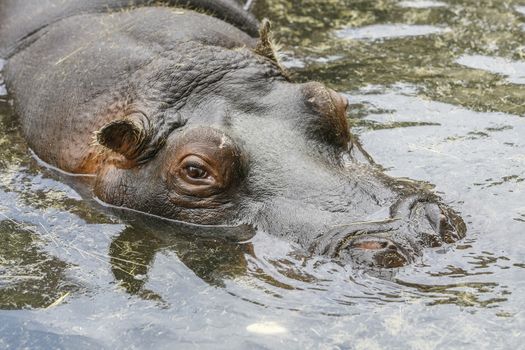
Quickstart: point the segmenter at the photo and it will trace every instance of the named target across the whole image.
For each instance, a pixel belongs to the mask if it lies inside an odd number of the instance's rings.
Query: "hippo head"
[[[109,156],[99,168],[96,178],[95,193],[101,200],[111,204],[185,222],[209,225],[233,225],[248,224],[269,233],[297,243],[315,254],[327,255],[343,262],[352,261],[367,265],[389,267],[401,266],[413,260],[423,248],[457,240],[464,235],[465,227],[461,219],[432,193],[417,182],[391,178],[370,162],[350,133],[347,118],[348,99],[319,83],[294,84],[289,81],[273,59],[259,55],[247,48],[229,49],[192,44],[185,49],[163,55],[133,75],[133,80],[120,90],[114,100],[119,102],[108,113],[120,115],[116,120],[103,123],[97,134],[98,142]]]

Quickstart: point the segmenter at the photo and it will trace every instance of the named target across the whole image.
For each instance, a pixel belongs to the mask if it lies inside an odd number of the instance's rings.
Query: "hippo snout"
[[[390,208],[390,217],[384,220],[355,222],[345,225],[338,225],[312,245],[312,249],[315,253],[329,256],[343,262],[352,262],[361,266],[392,268],[403,266],[412,262],[422,254],[422,248],[440,246],[444,243],[452,243],[464,237],[466,228],[461,218],[451,209],[439,203],[431,201],[427,198],[413,196],[399,201]]]
[[[401,267],[411,262],[412,258],[410,254],[399,245],[395,243],[391,240],[380,236],[364,236],[353,240],[344,248],[339,252],[339,256],[345,260],[350,260],[364,265],[390,268]]]

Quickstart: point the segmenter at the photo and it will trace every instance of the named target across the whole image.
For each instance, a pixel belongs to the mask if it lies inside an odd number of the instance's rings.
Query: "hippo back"
[[[33,42],[39,37],[39,32],[47,26],[64,18],[82,14],[112,12],[126,9],[158,4],[159,1],[145,0],[23,0],[0,0],[0,57],[6,59]],[[169,0],[161,3],[170,6],[181,6],[209,13],[232,24],[252,36],[257,36],[258,22],[249,12],[244,10],[238,0]]]

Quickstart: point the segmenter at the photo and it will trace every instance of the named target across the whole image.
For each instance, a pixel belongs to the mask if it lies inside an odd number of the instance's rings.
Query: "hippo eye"
[[[185,182],[192,185],[201,186],[207,186],[215,184],[217,175],[214,170],[208,162],[202,158],[196,155],[190,155],[183,159],[180,165],[178,173],[180,178]]]
[[[181,135],[177,135],[177,138],[166,153],[166,166],[162,169],[163,179],[166,183],[170,200],[180,206],[192,207],[196,205],[204,205],[209,200],[216,200],[234,185],[238,184],[244,174],[240,156],[241,152],[229,138],[223,133],[210,128],[194,128]]]
[[[186,174],[189,178],[196,179],[204,179],[208,177],[208,172],[200,167],[196,166],[188,165],[190,166],[186,166],[184,170],[185,170]]]

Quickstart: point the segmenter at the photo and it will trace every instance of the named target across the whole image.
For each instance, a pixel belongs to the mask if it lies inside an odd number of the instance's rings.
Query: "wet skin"
[[[42,160],[67,172],[94,174],[93,192],[102,202],[192,224],[232,226],[234,231],[248,226],[297,243],[312,253],[326,255],[345,263],[352,261],[364,266],[399,267],[411,262],[422,253],[422,249],[456,241],[466,233],[462,219],[421,183],[388,177],[372,162],[350,133],[346,117],[348,102],[345,97],[319,83],[294,84],[278,63],[267,35],[268,26],[263,24],[259,40],[252,38],[254,19],[231,1],[221,1],[228,6],[213,11],[218,18],[179,8],[151,6],[126,7],[117,1],[106,1],[113,10],[108,13],[98,8],[83,9],[80,1],[69,0],[67,15],[48,14],[44,3],[31,15],[22,15],[21,6],[12,1],[2,2],[0,16],[25,18],[40,23],[40,29],[27,32],[31,26],[17,24],[24,21],[0,22],[0,51],[8,60],[5,72],[8,89],[30,146]],[[195,7],[206,8],[206,1],[194,1]]]

